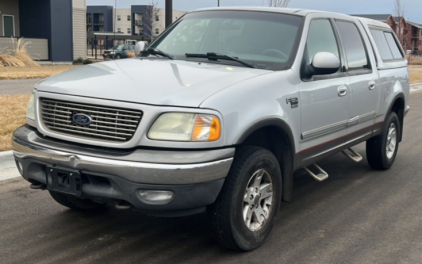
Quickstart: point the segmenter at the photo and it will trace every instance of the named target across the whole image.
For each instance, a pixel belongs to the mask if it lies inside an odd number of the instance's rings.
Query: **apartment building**
[[[85,0],[22,0],[0,0],[0,48],[12,48],[12,42],[11,37],[18,38],[24,37],[24,41],[30,42],[27,46],[28,53],[33,59],[58,62],[73,61],[74,58],[81,57],[86,57],[86,28],[85,24],[86,4]]]
[[[114,25],[115,32],[117,32],[124,35],[132,35],[132,18],[131,9],[127,8],[128,9],[115,9],[114,11],[115,27]]]
[[[154,39],[165,30],[165,9],[162,8],[152,9],[150,5],[133,5],[129,8],[123,8],[115,9],[111,6],[88,6],[87,9],[86,19],[87,23],[87,32],[96,32],[115,33],[121,36],[136,36],[136,39],[150,41]],[[174,10],[173,13],[173,21],[175,21],[185,14],[187,12]]]
[[[132,24],[133,35],[138,35],[142,36],[145,40],[149,41],[154,39],[165,30],[165,8],[158,8],[154,10],[150,6],[146,5],[132,5],[131,9],[134,20]],[[175,21],[188,12],[185,11],[173,10],[173,21]]]

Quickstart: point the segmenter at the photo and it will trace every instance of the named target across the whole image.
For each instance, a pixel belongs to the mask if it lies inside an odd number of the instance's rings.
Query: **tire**
[[[374,137],[370,139],[366,142],[366,151],[367,159],[368,163],[372,168],[380,170],[386,170],[391,167],[395,160],[399,145],[399,136],[401,133],[401,129],[400,122],[396,113],[392,111],[386,120],[384,130],[381,135]]]
[[[121,59],[121,55],[119,54],[117,54],[116,57],[116,59]]]
[[[60,204],[71,209],[84,211],[93,210],[101,208],[105,206],[105,204],[101,203],[96,203],[89,199],[84,199],[78,198],[72,195],[51,191],[49,191],[50,194],[55,201]]]
[[[261,148],[249,146],[237,149],[234,161],[227,177],[224,185],[215,203],[211,205],[207,208],[210,229],[217,242],[228,248],[241,251],[250,251],[262,245],[272,229],[274,221],[278,213],[281,201],[281,173],[279,164],[275,156],[268,150]],[[258,194],[256,192],[256,186],[260,186]],[[261,215],[259,220],[256,215]],[[272,187],[267,185],[272,183]]]

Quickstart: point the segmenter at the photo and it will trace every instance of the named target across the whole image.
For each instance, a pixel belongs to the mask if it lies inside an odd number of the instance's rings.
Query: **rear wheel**
[[[279,165],[275,156],[268,150],[256,147],[244,147],[238,149],[234,162],[221,192],[215,203],[208,207],[209,224],[214,236],[219,243],[226,247],[237,250],[248,251],[258,247],[262,244],[271,231],[273,224],[278,212],[281,201],[281,174]]]
[[[50,194],[55,201],[60,204],[69,208],[77,210],[92,210],[101,208],[105,206],[105,204],[101,203],[97,203],[89,199],[84,199],[78,198],[72,195],[51,191],[49,191]]]
[[[366,149],[367,159],[370,166],[375,169],[384,170],[388,169],[391,167],[395,160],[399,145],[400,126],[400,122],[396,113],[392,112],[387,119],[385,123],[385,128],[382,135],[377,136],[368,140],[366,144]]]

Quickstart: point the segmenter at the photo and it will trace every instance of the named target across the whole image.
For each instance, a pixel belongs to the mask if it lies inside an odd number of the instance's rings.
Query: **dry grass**
[[[17,79],[40,78],[45,78],[64,71],[75,68],[80,66],[68,65],[57,65],[53,66],[46,66],[38,67],[34,66],[18,67],[5,67],[1,68],[0,75],[0,79]]]
[[[409,61],[409,65],[422,65],[422,57],[420,56],[411,56]]]
[[[23,38],[18,39],[17,41],[13,38],[12,37],[12,42],[13,48],[11,49],[4,48],[0,50],[0,62],[1,66],[12,67],[17,67],[34,66],[32,67],[40,66],[37,62],[33,61],[33,60],[28,54],[26,48],[27,45],[31,43],[32,42],[23,42]]]
[[[422,68],[422,65],[410,65],[407,67],[412,68]]]
[[[11,95],[9,96],[0,96],[0,151],[5,151],[11,149],[11,136],[14,130],[22,125],[26,123],[26,109],[29,95]]]
[[[411,84],[422,83],[422,71],[412,71],[414,72],[409,72],[410,80],[410,82]]]

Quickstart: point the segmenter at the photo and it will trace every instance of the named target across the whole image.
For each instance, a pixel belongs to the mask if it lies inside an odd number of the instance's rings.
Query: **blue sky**
[[[289,7],[294,8],[301,8],[337,12],[349,14],[363,13],[388,14],[392,14],[394,11],[394,0],[291,0]],[[217,4],[217,0],[173,0],[173,9],[188,11],[200,8],[216,6]],[[422,24],[422,0],[402,0],[402,2],[405,6],[405,16],[408,20]],[[262,6],[268,1],[264,0],[220,0],[221,6]],[[128,8],[131,4],[138,5],[148,4],[151,0],[117,0],[117,6],[121,8]],[[110,5],[114,6],[115,0],[87,0],[87,5]],[[160,7],[164,7],[165,0],[156,0],[159,4]]]

